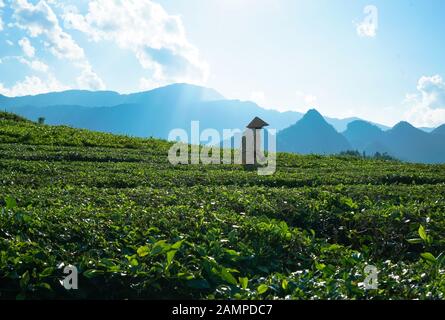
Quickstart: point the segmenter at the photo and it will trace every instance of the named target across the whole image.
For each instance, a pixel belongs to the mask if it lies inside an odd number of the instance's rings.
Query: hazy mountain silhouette
[[[438,127],[430,133],[415,127],[407,122],[400,122],[389,130],[384,131],[374,124],[361,120],[354,121],[348,124],[347,130],[340,134],[323,119],[322,115],[315,110],[310,110],[302,119],[292,126],[279,132],[277,140],[277,150],[305,154],[311,153],[322,154],[333,154],[349,150],[357,150],[371,156],[378,152],[382,154],[386,153],[391,156],[404,161],[424,163],[445,163],[445,125]]]
[[[174,84],[145,92],[127,94],[121,94],[110,91],[97,91],[73,90],[28,96],[9,98],[0,95],[0,101],[1,107],[15,107],[32,106],[39,107],[69,105],[74,106],[100,107],[121,105],[126,104],[162,103],[166,104],[173,103],[177,103],[180,98],[182,103],[194,101],[203,101],[222,100],[225,98],[215,90],[199,86],[184,84]]]
[[[277,136],[277,150],[279,151],[294,152],[304,154],[332,154],[351,149],[350,145],[344,136],[337,132],[332,125],[328,124],[319,112],[314,109],[307,111],[303,118],[293,125],[279,132]]]
[[[363,120],[358,120],[352,122],[348,124],[347,129],[343,134],[347,139],[354,150],[363,151],[367,149],[370,145],[375,143],[381,140],[385,132],[375,125]]]
[[[438,134],[443,135],[445,136],[445,124],[444,124],[440,126],[435,129],[430,133],[434,134]]]
[[[373,155],[377,152],[382,153],[386,153],[398,159],[411,162],[432,163],[441,163],[445,162],[445,136],[443,136],[445,130],[445,126],[441,126],[430,133],[426,132],[422,129],[416,128],[407,122],[400,122],[391,129],[387,131],[383,131],[369,123],[361,121],[356,121],[348,125],[348,129],[343,133],[350,143],[354,150],[364,152],[369,155]]]
[[[383,131],[389,130],[391,128],[390,127],[377,123],[369,122],[371,121],[366,121],[356,117],[352,117],[343,119],[333,119],[326,117],[324,117],[327,121],[329,124],[333,125],[335,129],[339,132],[343,132],[347,130],[349,124],[354,122],[356,121],[360,121],[368,123],[374,126]]]
[[[284,128],[295,122],[301,116],[293,113],[282,113],[275,111],[262,109],[250,102],[233,101],[229,100],[213,101],[196,101],[188,103],[181,99],[175,101],[171,100],[168,104],[155,100],[142,104],[128,104],[106,107],[89,107],[74,105],[61,105],[42,107],[25,106],[6,108],[8,110],[33,120],[41,116],[45,117],[47,124],[60,125],[66,125],[93,130],[144,137],[150,136],[167,139],[170,131],[176,128],[181,128],[190,132],[190,121],[199,120],[201,129],[213,128],[220,132],[224,129],[243,129],[252,119],[256,115],[266,119],[275,128]]]
[[[436,163],[445,162],[445,139],[439,135],[425,132],[423,130],[416,128],[407,122],[400,122],[384,135],[383,143],[390,151],[391,155],[399,159],[413,162]]]
[[[4,96],[0,96],[0,104],[2,108],[19,107],[27,106],[40,107],[59,105],[78,105],[95,107],[93,106],[108,106],[115,105],[115,101],[119,102],[122,96],[115,92],[109,91],[102,91],[96,92],[81,90],[69,90],[69,91],[46,93],[33,96],[25,96],[9,98]]]
[[[10,98],[0,95],[0,109],[11,111],[33,120],[42,116],[46,118],[46,123],[57,125],[62,124],[80,128],[145,137],[150,136],[166,138],[169,131],[177,127],[189,129],[191,120],[199,120],[202,128],[214,128],[218,130],[234,128],[242,129],[256,116],[267,119],[271,127],[280,130],[290,126],[300,119],[303,115],[297,112],[280,112],[262,108],[252,102],[235,100],[227,100],[215,90],[187,84],[175,84],[145,92],[130,94],[120,94],[109,91],[101,91],[97,92],[74,90],[29,96]],[[340,132],[353,119],[343,119],[325,118]]]

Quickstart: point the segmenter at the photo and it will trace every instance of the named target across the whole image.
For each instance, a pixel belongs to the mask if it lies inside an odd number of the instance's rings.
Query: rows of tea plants
[[[276,173],[271,176],[260,176],[237,165],[204,165],[173,166],[167,161],[168,142],[152,139],[139,139],[61,127],[47,126],[9,117],[0,117],[0,299],[89,299],[93,298],[110,299],[226,298],[235,299],[444,299],[445,290],[445,166],[410,164],[395,161],[371,160],[343,156],[331,157],[279,154]],[[61,283],[66,265],[76,266],[79,277],[78,290],[66,290]],[[369,265],[377,269],[378,287],[372,290],[366,286]]]

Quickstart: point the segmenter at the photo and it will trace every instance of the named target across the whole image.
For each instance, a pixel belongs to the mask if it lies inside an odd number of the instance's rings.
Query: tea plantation
[[[168,142],[152,139],[139,139],[61,127],[40,125],[3,112],[0,116],[0,299],[169,299],[173,298],[214,299],[445,299],[445,165],[423,165],[341,156],[305,156],[279,154],[276,174],[262,177],[237,165],[204,165],[172,166],[167,160]],[[78,290],[66,290],[61,283],[65,265],[76,265],[79,274]],[[377,267],[378,289],[369,289],[365,268],[370,265]]]

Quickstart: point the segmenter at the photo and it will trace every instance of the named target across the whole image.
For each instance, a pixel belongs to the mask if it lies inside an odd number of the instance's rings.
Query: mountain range
[[[20,97],[7,97],[0,95],[0,109],[18,114],[33,120],[44,117],[47,124],[65,125],[99,131],[143,137],[167,138],[170,131],[175,128],[189,130],[191,121],[200,120],[200,129],[212,128],[221,132],[225,129],[243,128],[256,116],[266,120],[271,128],[278,129],[277,142],[278,151],[283,151],[300,153],[333,154],[348,150],[356,150],[367,154],[386,153],[401,160],[428,163],[445,163],[445,125],[435,128],[416,128],[406,122],[402,122],[391,128],[356,118],[339,119],[324,117],[317,111],[313,109],[304,114],[296,112],[281,112],[262,108],[253,102],[227,99],[213,89],[186,84],[175,84],[145,92],[130,94],[121,94],[110,91],[89,91],[75,90]]]
[[[352,149],[371,154],[378,152],[385,152],[398,159],[412,162],[429,163],[445,163],[445,126],[441,126],[435,129],[430,132],[426,132],[404,121],[399,123],[389,130],[384,131],[369,123],[362,121],[354,121],[348,125],[347,129],[343,134],[351,144]]]
[[[279,132],[277,138],[277,150],[282,151],[309,154],[333,154],[352,149],[351,145],[344,136],[336,131],[333,126],[328,123],[316,109],[312,109],[305,114],[302,119],[297,122],[293,125]]]
[[[175,84],[145,92],[124,95],[109,91],[89,91],[75,90],[20,97],[7,97],[0,95],[0,109],[16,113],[35,121],[39,117],[45,117],[48,124],[58,125],[63,124],[75,127],[143,137],[150,136],[166,138],[170,130],[174,128],[189,128],[191,120],[200,120],[201,128],[213,128],[220,130],[227,128],[243,128],[256,116],[267,119],[270,126],[279,130],[286,128],[302,118],[303,114],[298,112],[281,112],[265,109],[252,102],[226,99],[215,90],[203,87],[186,84]],[[358,119],[354,118],[341,119],[327,118],[325,119],[339,131],[345,130],[348,123]],[[386,126],[379,125],[383,130]]]
[[[341,133],[337,132],[316,110],[311,110],[299,121],[278,133],[277,142],[277,149],[281,151],[293,152],[305,154],[336,154],[347,150],[356,151],[369,155],[373,155],[378,152],[382,154],[385,153],[400,160],[412,162],[427,163],[445,163],[445,124],[429,132],[416,128],[407,122],[401,122],[388,130],[383,130],[374,124],[361,120],[352,121],[347,125],[347,129]]]

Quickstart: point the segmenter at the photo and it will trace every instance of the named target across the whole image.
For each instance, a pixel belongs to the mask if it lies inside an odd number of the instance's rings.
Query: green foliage
[[[6,120],[16,122],[31,122],[25,118],[15,114],[7,112],[1,111],[0,112],[0,121],[2,120]]]
[[[391,156],[385,152],[383,153],[377,152],[373,155],[366,155],[366,153],[360,153],[359,151],[355,150],[346,150],[348,151],[343,151],[339,153],[340,156],[350,158],[356,158],[361,159],[359,158],[366,159],[373,159],[391,161],[398,161],[397,159]]]
[[[201,299],[444,299],[445,288],[445,166],[408,164],[400,162],[339,156],[326,157],[279,154],[277,173],[272,176],[260,176],[237,165],[205,166],[171,166],[167,160],[168,142],[151,139],[138,139],[59,127],[54,127],[0,118],[0,293],[2,298],[23,299],[54,298],[77,299],[100,298],[108,299],[173,298]],[[75,265],[79,272],[79,290],[65,290],[59,281],[64,278],[63,265]],[[365,267],[370,264],[379,268],[378,290],[364,290]]]

